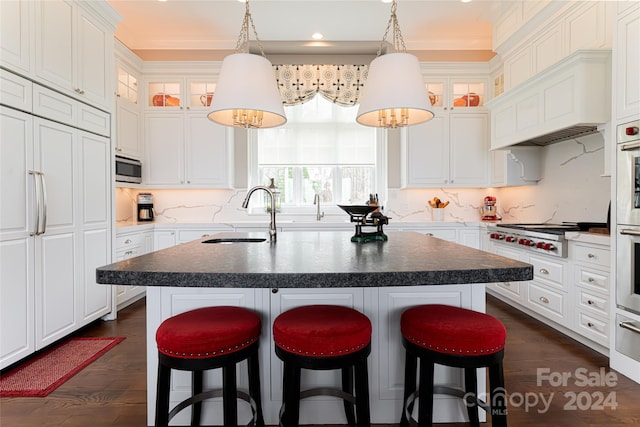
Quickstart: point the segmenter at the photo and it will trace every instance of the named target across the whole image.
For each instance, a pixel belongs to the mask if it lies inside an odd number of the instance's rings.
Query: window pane
[[[301,204],[312,204],[314,200],[315,194],[319,194],[322,202],[333,202],[333,187],[334,175],[332,167],[303,167],[303,190]]]
[[[343,167],[341,170],[341,191],[342,197],[340,201],[341,204],[365,204],[369,199],[369,194],[373,192],[375,187],[374,181],[375,167]]]

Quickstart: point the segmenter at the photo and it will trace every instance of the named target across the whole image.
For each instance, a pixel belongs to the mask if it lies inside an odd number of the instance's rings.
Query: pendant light
[[[227,56],[223,61],[215,92],[211,104],[212,110],[208,115],[209,120],[227,126],[246,128],[268,128],[283,125],[286,121],[282,101],[271,62],[267,59],[257,34],[249,9],[249,0],[245,1],[245,14],[236,47],[236,53]],[[249,54],[249,25],[256,39],[261,55]]]
[[[397,3],[393,0],[391,10],[391,15],[376,58],[370,63],[367,80],[364,85],[356,121],[361,124],[367,126],[386,128],[394,128],[413,125],[425,122],[433,118],[434,114],[429,109],[430,103],[418,59],[414,55],[407,53],[396,15]],[[393,45],[395,52],[381,55],[382,49],[391,28],[393,29]]]

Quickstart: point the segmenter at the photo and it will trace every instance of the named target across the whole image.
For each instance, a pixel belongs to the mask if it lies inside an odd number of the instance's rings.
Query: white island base
[[[182,312],[201,307],[227,305],[245,307],[260,313],[263,322],[260,351],[260,361],[262,396],[265,424],[277,426],[282,394],[282,364],[275,354],[272,338],[272,322],[280,313],[297,306],[315,304],[333,304],[351,307],[362,312],[370,318],[373,326],[372,351],[368,361],[371,416],[371,422],[377,424],[398,424],[401,415],[404,375],[404,356],[399,323],[403,309],[420,304],[445,304],[485,312],[485,284],[465,284],[458,285],[352,288],[283,288],[279,289],[225,288],[147,287],[147,385],[148,425],[154,425],[157,369],[157,355],[155,333],[162,320]],[[336,398],[320,396],[301,401],[300,424],[346,424],[342,402]],[[434,407],[434,422],[463,422],[467,420],[466,409],[462,400],[448,396],[436,395]],[[302,387],[340,386],[340,371],[302,371]],[[171,407],[190,395],[191,373],[172,371]],[[435,383],[458,387],[463,385],[463,370],[436,366]],[[203,425],[222,424],[222,400],[215,399],[203,402]],[[219,388],[221,384],[221,371],[217,369],[205,376],[205,388]],[[238,424],[248,423],[251,415],[249,406],[240,402]],[[238,368],[238,387],[247,389],[246,365],[244,361]],[[189,407],[175,417],[172,424],[189,425],[190,411]],[[478,390],[486,390],[484,368],[478,371]],[[485,411],[480,411],[481,422],[485,420]]]

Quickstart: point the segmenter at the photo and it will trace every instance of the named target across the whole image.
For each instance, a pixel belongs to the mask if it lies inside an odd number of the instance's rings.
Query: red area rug
[[[70,339],[24,363],[19,365],[0,376],[0,397],[43,397],[47,395],[126,338],[122,337],[81,337]]]

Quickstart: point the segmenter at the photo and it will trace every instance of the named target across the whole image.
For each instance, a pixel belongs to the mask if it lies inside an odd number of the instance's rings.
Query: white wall
[[[543,178],[538,185],[502,188],[466,189],[435,188],[429,189],[390,189],[385,211],[393,222],[419,222],[432,220],[427,201],[435,196],[450,203],[445,212],[445,221],[480,221],[480,211],[485,195],[497,196],[498,213],[508,222],[543,222],[586,221],[605,222],[610,196],[610,177],[601,175],[604,168],[604,143],[601,135],[593,135],[583,138],[562,142],[542,148]],[[197,189],[183,190],[155,189],[143,190],[117,188],[116,193],[116,221],[122,223],[135,220],[136,193],[147,190],[154,195],[156,222],[181,223],[218,223],[253,220],[262,220],[261,216],[249,216],[241,206],[246,190],[215,190]],[[333,220],[342,220],[347,218],[335,217]],[[308,220],[315,220],[307,214]]]

